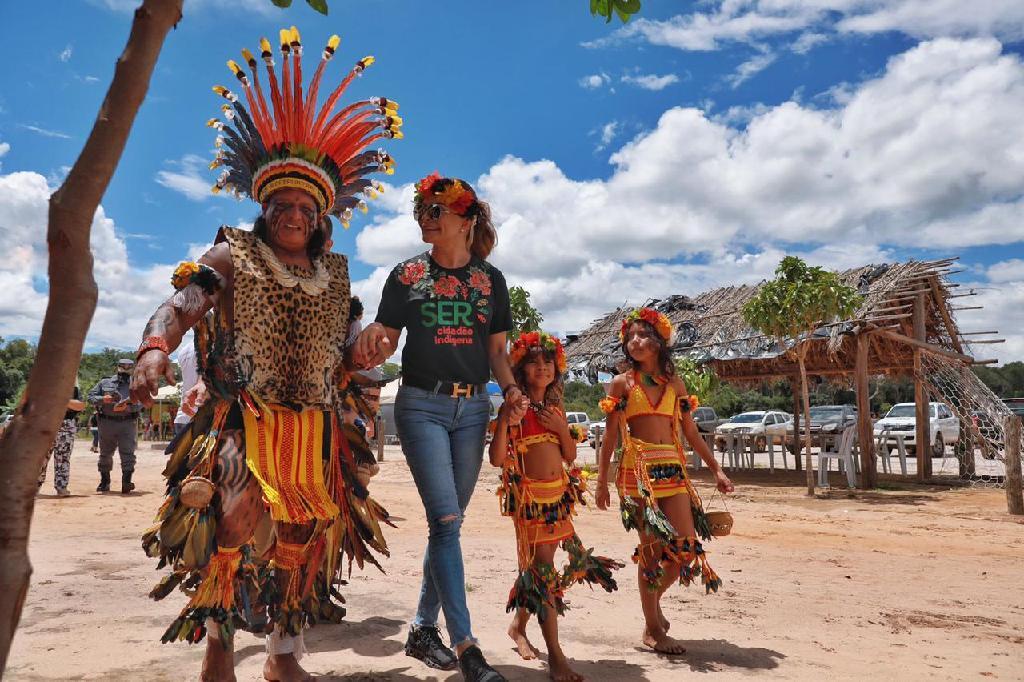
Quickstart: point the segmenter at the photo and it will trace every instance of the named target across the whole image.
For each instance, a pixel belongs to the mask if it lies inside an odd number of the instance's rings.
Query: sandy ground
[[[572,608],[561,622],[563,646],[589,680],[675,680],[690,672],[721,678],[919,680],[1024,679],[1024,524],[1006,514],[1002,490],[967,489],[945,490],[910,486],[852,497],[839,488],[812,500],[804,496],[801,474],[737,473],[737,493],[728,506],[737,520],[733,535],[709,543],[709,557],[727,583],[718,595],[704,596],[701,589],[673,588],[663,602],[674,635],[688,641],[689,653],[675,659],[649,653],[638,644],[642,625],[634,565],[620,571],[620,591],[611,595],[578,586],[569,592]],[[95,456],[81,440],[74,451],[69,499],[54,498],[49,480],[37,501],[30,548],[35,572],[5,677],[11,680],[185,680],[198,678],[203,647],[159,644],[159,636],[186,600],[179,592],[157,603],[145,596],[161,575],[141,551],[139,538],[161,501],[163,454],[146,443],[139,450],[138,492],[130,496],[96,494]],[[434,672],[402,653],[407,624],[416,603],[426,528],[421,505],[399,450],[389,446],[381,474],[370,488],[400,524],[387,535],[393,556],[385,564],[388,574],[354,573],[346,590],[348,622],[308,631],[306,668],[329,680],[458,680],[458,674]],[[490,661],[511,680],[546,680],[544,662],[518,660],[504,632],[509,620],[503,605],[516,568],[512,525],[497,513],[494,469],[485,468],[463,530],[468,595],[475,630]],[[628,563],[636,539],[622,530],[617,513],[583,509],[576,525],[585,544]],[[238,680],[261,680],[263,641],[242,632],[236,643]],[[710,490],[706,470],[694,476],[706,498]],[[533,642],[542,646],[539,630],[532,624]]]

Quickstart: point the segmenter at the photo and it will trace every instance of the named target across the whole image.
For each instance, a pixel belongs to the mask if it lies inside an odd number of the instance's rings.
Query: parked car
[[[1024,398],[1005,398],[1004,402],[1016,416],[1024,418]]]
[[[787,414],[780,411],[751,411],[736,415],[727,421],[721,424],[715,429],[717,449],[724,450],[727,444],[727,436],[734,434],[754,434],[753,449],[756,452],[764,452],[767,448],[768,438],[772,438],[774,442],[780,442],[787,433],[792,431],[792,422],[787,419]]]
[[[930,434],[929,438],[932,448],[932,457],[943,457],[946,444],[953,444],[959,439],[960,431],[959,420],[944,403],[932,402],[929,406],[930,411],[929,420]],[[908,452],[916,452],[916,409],[914,403],[900,403],[893,406],[885,416],[873,425],[876,438],[886,431],[901,434]],[[889,438],[886,443],[888,447],[896,447],[896,438]]]
[[[834,433],[841,432],[848,426],[856,424],[857,420],[857,408],[853,405],[825,405],[810,407],[809,420],[810,434],[815,435],[821,433]],[[801,432],[805,429],[807,425],[802,425]]]
[[[699,430],[703,433],[712,433],[723,422],[718,417],[714,409],[706,406],[701,406],[696,409],[693,414],[693,418]]]
[[[570,426],[575,425],[582,427],[585,431],[589,431],[590,421],[586,412],[566,412],[566,420]]]

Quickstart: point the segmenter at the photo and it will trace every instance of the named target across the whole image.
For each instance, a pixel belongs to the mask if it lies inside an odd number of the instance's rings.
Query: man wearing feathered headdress
[[[346,225],[354,208],[366,209],[360,195],[374,196],[382,188],[365,177],[373,172],[391,172],[393,162],[384,151],[366,150],[376,139],[401,137],[395,102],[376,97],[333,111],[345,87],[374,61],[372,57],[361,58],[318,110],[316,101],[323,72],[339,43],[337,35],[329,40],[307,92],[303,92],[300,38],[296,28],[281,30],[281,69],[278,75],[268,40],[260,42],[269,84],[267,96],[260,84],[256,56],[243,49],[248,72],[233,61],[228,63],[244,91],[247,107],[228,89],[217,85],[224,118],[208,121],[218,132],[216,166],[224,168],[214,190],[249,196],[262,208],[252,231],[222,227],[215,244],[197,263],[181,263],[171,279],[176,293],[157,309],[144,331],[132,384],[132,396],[149,404],[162,375],[173,382],[168,355],[194,326],[201,381],[185,400],[208,394],[189,427],[168,447],[168,495],[142,545],[173,570],[150,594],[159,600],[179,585],[190,590],[193,598],[164,634],[163,641],[208,639],[202,679],[233,680],[232,638],[236,621],[268,634],[267,680],[307,680],[300,664],[302,627],[320,620],[337,621],[345,610],[330,600],[343,560],[379,565],[369,549],[388,554],[378,523],[388,514],[368,496],[366,486],[375,461],[363,437],[336,417],[351,365],[345,350],[351,292],[345,256],[329,253],[331,215]],[[256,542],[258,528],[268,515],[274,529],[270,541]]]

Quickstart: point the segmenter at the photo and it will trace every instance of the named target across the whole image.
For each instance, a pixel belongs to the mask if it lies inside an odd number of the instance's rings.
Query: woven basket
[[[716,537],[728,536],[731,532],[733,525],[733,517],[731,513],[727,511],[713,511],[706,513],[707,520],[711,530],[711,534]]]
[[[199,476],[190,476],[184,480],[181,486],[179,497],[179,501],[187,507],[194,509],[203,509],[207,507],[212,499],[215,489],[213,482],[206,478]]]

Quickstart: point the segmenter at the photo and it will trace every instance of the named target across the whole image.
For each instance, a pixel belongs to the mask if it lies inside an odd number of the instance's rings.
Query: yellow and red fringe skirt
[[[544,622],[549,608],[561,615],[569,607],[564,600],[565,589],[572,584],[585,582],[598,585],[610,593],[618,587],[611,573],[624,565],[606,557],[593,555],[592,550],[585,549],[575,531],[572,519],[577,501],[583,502],[585,486],[576,469],[555,479],[530,479],[509,468],[505,468],[499,493],[503,498],[503,513],[513,517],[516,531],[519,573],[509,594],[505,610],[524,608]],[[568,561],[560,572],[551,564],[534,563],[534,547],[545,544],[560,544],[568,556]]]
[[[643,567],[643,575],[650,589],[657,590],[667,568],[679,565],[679,582],[686,587],[699,578],[707,593],[716,592],[723,582],[709,565],[701,542],[696,535],[681,536],[655,501],[677,495],[685,495],[689,497],[695,530],[706,540],[711,537],[700,498],[686,472],[681,443],[655,444],[625,435],[624,447],[616,482],[620,498],[623,524],[627,530],[636,528],[655,538],[652,542],[639,543],[631,559]]]

